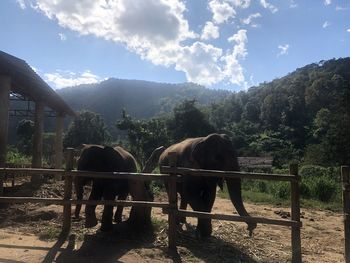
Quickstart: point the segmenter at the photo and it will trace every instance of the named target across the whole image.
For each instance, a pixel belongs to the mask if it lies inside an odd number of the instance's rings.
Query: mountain
[[[212,107],[211,119],[217,128],[230,133],[236,138],[236,145],[242,150],[240,154],[255,155],[273,155],[276,159],[280,158],[282,163],[287,159],[297,159],[325,165],[350,163],[350,135],[349,131],[350,127],[350,58],[340,58],[311,64],[298,69],[284,77],[252,87],[246,92],[240,92],[232,95]]]
[[[86,110],[95,112],[101,115],[109,127],[113,128],[116,121],[121,118],[122,109],[124,109],[132,116],[138,119],[145,119],[169,113],[177,104],[186,99],[195,99],[199,105],[209,105],[212,103],[220,101],[232,93],[228,91],[208,89],[202,86],[192,83],[174,84],[160,83],[137,80],[127,80],[111,78],[98,84],[86,84],[57,90],[57,92],[75,111]]]

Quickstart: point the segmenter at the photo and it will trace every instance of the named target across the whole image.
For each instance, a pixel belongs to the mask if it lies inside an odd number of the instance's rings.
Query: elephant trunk
[[[243,203],[242,198],[241,183],[241,179],[239,178],[226,178],[226,181],[229,194],[232,202],[240,216],[250,216],[248,212],[246,210]],[[248,225],[248,229],[250,236],[252,233],[252,231],[256,228],[257,224],[255,223],[247,223]]]

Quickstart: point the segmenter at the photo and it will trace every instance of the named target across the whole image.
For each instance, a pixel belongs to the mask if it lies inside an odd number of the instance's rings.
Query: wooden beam
[[[350,170],[349,166],[342,166],[341,169],[342,180],[343,190],[343,197],[344,229],[344,259],[346,263],[350,263],[350,186]]]
[[[202,169],[197,169],[181,167],[176,167],[162,166],[162,170],[165,174],[169,174],[173,173],[177,174],[193,176],[219,177],[226,178],[233,178],[256,179],[263,180],[286,181],[297,181],[301,179],[295,176],[280,174],[253,173],[249,172],[229,171],[206,170]]]
[[[6,162],[7,139],[8,135],[9,110],[9,104],[11,85],[11,78],[7,76],[0,76],[0,131],[0,167],[4,167]],[[3,196],[3,176],[0,176],[0,196]]]
[[[33,146],[33,150],[32,167],[35,168],[41,168],[42,166],[43,144],[43,134],[44,112],[44,106],[43,102],[39,101],[36,101],[35,108],[35,120],[34,127]],[[36,174],[38,175],[33,175],[31,179],[33,181],[37,181],[41,179],[41,174]]]
[[[300,222],[300,187],[299,183],[300,179],[300,177],[298,173],[298,164],[290,164],[289,169],[289,171],[290,175],[295,177],[299,179],[294,181],[291,181],[291,218],[293,221]],[[292,255],[292,262],[295,263],[301,263],[302,261],[301,242],[301,232],[300,225],[298,226],[293,226],[292,229],[291,233]]]
[[[159,202],[137,201],[115,200],[77,200],[57,198],[50,198],[28,197],[0,197],[0,203],[14,204],[27,203],[40,203],[44,204],[69,205],[74,205],[78,204],[85,205],[108,205],[119,206],[130,207],[134,206],[141,207],[150,207],[161,208],[165,209],[169,209],[169,204],[165,202]]]
[[[300,227],[303,224],[300,222],[291,220],[275,219],[260,217],[247,216],[231,215],[223,214],[219,214],[204,212],[194,211],[190,211],[179,209],[178,210],[175,215],[188,217],[205,218],[217,220],[221,220],[239,222],[247,222],[254,223],[269,224],[283,226],[291,227],[296,226]],[[170,210],[168,208],[164,208],[162,213],[169,214]]]
[[[57,114],[56,119],[56,128],[55,147],[55,167],[56,169],[60,169],[62,168],[63,152],[63,136],[64,120],[64,116],[61,114]]]

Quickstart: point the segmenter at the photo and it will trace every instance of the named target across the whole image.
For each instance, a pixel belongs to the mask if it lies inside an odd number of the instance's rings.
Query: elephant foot
[[[98,223],[97,219],[92,217],[87,217],[85,223],[85,228],[90,228],[95,227]]]

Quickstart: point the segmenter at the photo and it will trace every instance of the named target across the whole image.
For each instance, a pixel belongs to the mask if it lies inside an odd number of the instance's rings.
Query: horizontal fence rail
[[[234,171],[218,171],[177,167],[177,153],[169,152],[169,162],[170,166],[161,167],[162,174],[140,173],[114,172],[101,172],[81,171],[73,170],[74,149],[68,149],[66,159],[66,169],[53,169],[9,168],[0,168],[0,176],[23,174],[31,175],[40,174],[46,176],[64,177],[65,181],[64,186],[64,198],[58,198],[16,197],[0,197],[0,203],[33,203],[54,204],[63,206],[63,225],[62,229],[63,233],[69,233],[71,225],[71,205],[92,205],[133,206],[162,208],[163,213],[168,214],[168,222],[169,226],[168,237],[169,248],[173,249],[176,248],[176,223],[179,216],[202,218],[251,223],[267,224],[291,227],[292,253],[292,262],[301,262],[301,250],[300,229],[302,225],[300,218],[300,190],[299,188],[300,178],[297,165],[291,165],[289,175],[242,172]],[[233,215],[209,213],[196,211],[187,211],[178,208],[177,191],[177,183],[182,181],[183,175],[190,176],[201,176],[227,178],[255,179],[262,180],[289,181],[291,184],[291,220],[272,219],[270,218]],[[72,199],[72,183],[74,177],[86,177],[104,179],[123,179],[145,181],[158,180],[162,180],[168,183],[168,202],[131,201],[121,200],[76,200]]]
[[[222,171],[210,170],[196,169],[180,167],[176,167],[162,166],[162,171],[165,173],[174,173],[182,175],[197,176],[216,177],[229,178],[256,179],[266,180],[283,181],[300,181],[300,177],[297,175],[272,174],[260,173],[243,172],[237,171]]]
[[[289,220],[273,219],[260,217],[246,216],[229,215],[225,214],[219,214],[203,212],[195,211],[190,211],[179,209],[178,210],[177,215],[181,216],[190,217],[203,218],[228,221],[243,222],[254,223],[269,224],[283,226],[287,226],[291,227],[293,226],[297,226],[301,227],[302,223],[297,221]],[[164,210],[163,208],[163,213],[167,214],[169,213],[169,209],[165,208]]]

